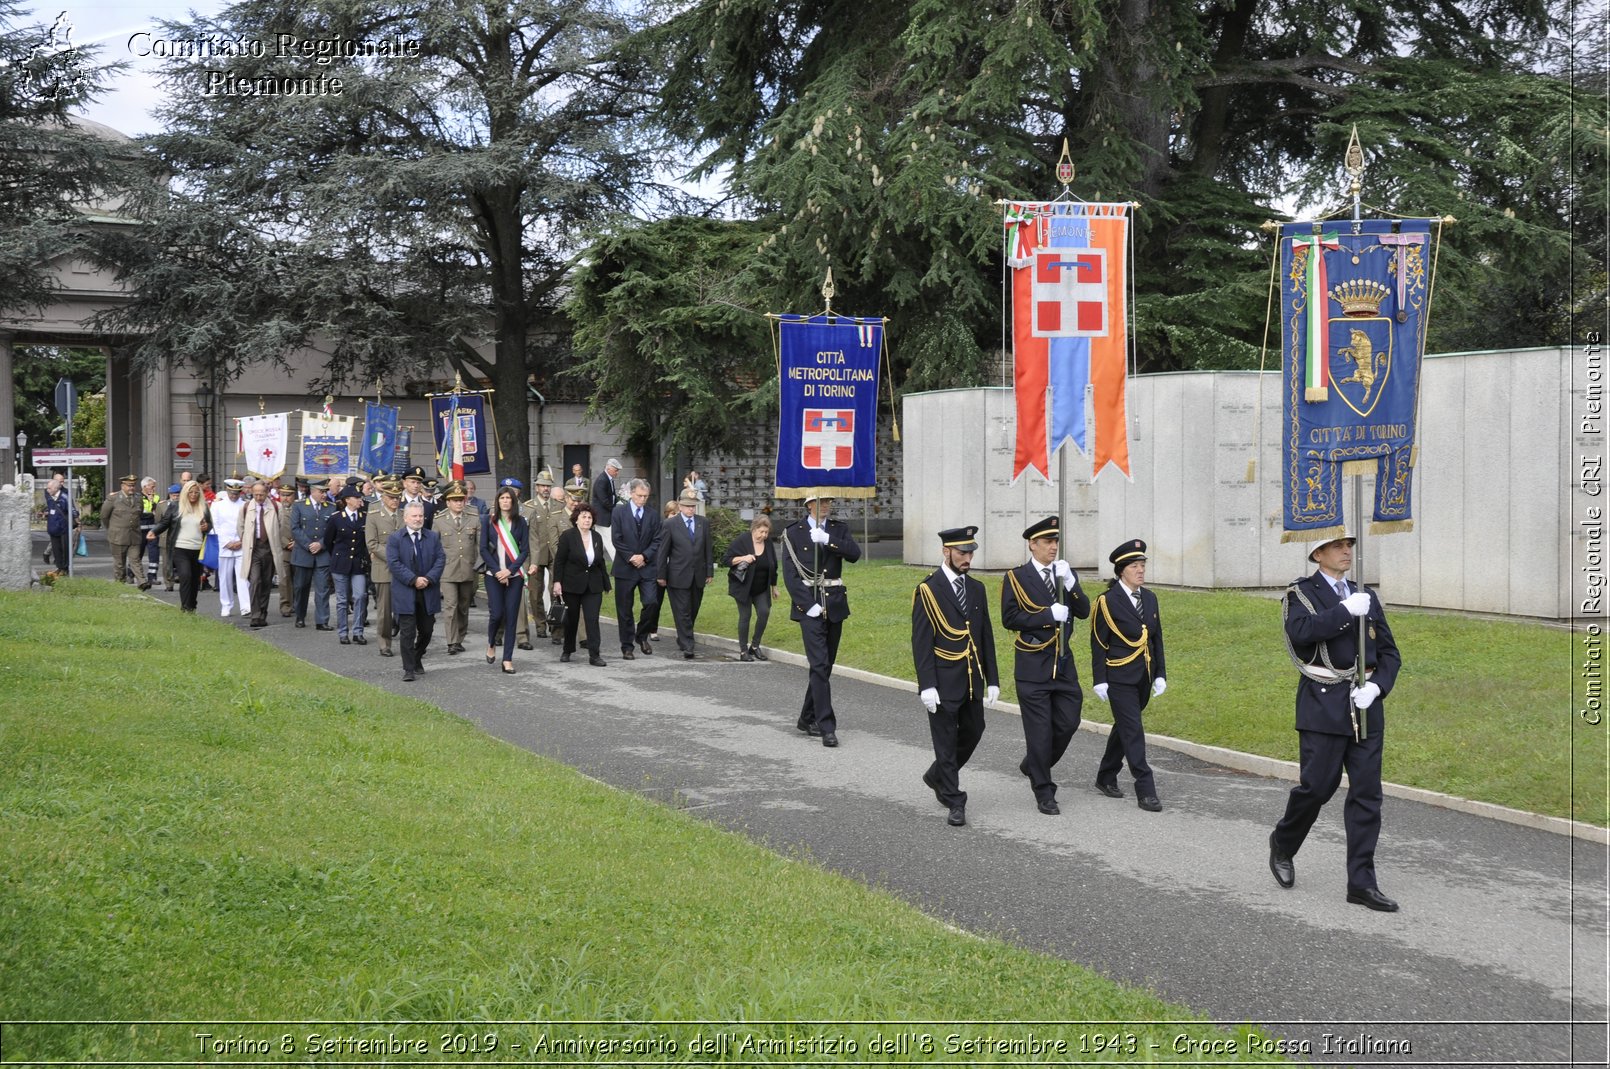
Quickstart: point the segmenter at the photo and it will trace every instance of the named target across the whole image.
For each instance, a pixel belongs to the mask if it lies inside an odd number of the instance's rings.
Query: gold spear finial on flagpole
[[[831,303],[836,291],[831,266],[829,265],[821,288],[821,292],[825,302],[825,315],[832,316]]]
[[[1350,140],[1345,153],[1344,162],[1345,169],[1352,179],[1353,185],[1352,192],[1357,193],[1361,188],[1361,178],[1364,167],[1364,158],[1356,124],[1351,129]]]
[[[260,394],[258,398],[259,412],[260,415],[264,414],[266,410],[266,406],[263,398]]]
[[[1064,186],[1064,193],[1068,192],[1068,188],[1074,179],[1076,171],[1071,156],[1068,140],[1064,137],[1062,143],[1061,154],[1056,167],[1056,178]]]

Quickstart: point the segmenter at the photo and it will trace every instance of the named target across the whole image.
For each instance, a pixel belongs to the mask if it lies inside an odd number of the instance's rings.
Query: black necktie
[[[954,584],[959,606],[962,613],[965,617],[967,609],[965,589],[965,578],[958,576]]]

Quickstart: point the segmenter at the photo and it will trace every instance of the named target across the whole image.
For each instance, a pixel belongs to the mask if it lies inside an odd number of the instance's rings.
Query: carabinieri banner
[[[1417,457],[1415,442],[1420,364],[1425,336],[1432,221],[1421,219],[1284,223],[1279,234],[1283,362],[1283,489],[1285,541],[1310,541],[1344,534],[1343,475],[1376,475],[1371,534],[1412,530],[1410,479]]]
[[[391,471],[397,448],[398,427],[400,408],[375,403],[366,403],[363,444],[359,461],[359,468],[368,474],[379,474]]]
[[[883,319],[821,314],[813,316],[785,315],[779,317],[780,391],[780,422],[774,493],[780,498],[803,498],[814,493],[843,498],[871,498],[876,494],[876,453],[878,376],[885,335]]]
[[[441,394],[431,398],[432,427],[439,470],[448,478],[461,478],[465,475],[487,474],[492,470],[491,441],[489,436],[485,397],[474,393]],[[454,437],[449,437],[449,426]]]

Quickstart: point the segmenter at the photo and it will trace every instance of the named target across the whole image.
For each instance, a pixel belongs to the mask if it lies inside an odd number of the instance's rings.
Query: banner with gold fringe
[[[1283,541],[1307,541],[1341,534],[1346,525],[1341,477],[1354,474],[1376,475],[1370,533],[1412,530],[1411,475],[1418,457],[1415,443],[1420,365],[1423,352],[1436,223],[1426,219],[1305,222],[1284,224],[1280,231],[1280,269],[1283,369]]]

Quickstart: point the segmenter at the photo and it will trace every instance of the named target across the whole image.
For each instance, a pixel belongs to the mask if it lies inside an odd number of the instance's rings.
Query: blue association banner
[[[302,447],[302,476],[315,479],[349,475],[351,460],[350,444],[352,417],[305,412],[302,415],[301,443]]]
[[[802,498],[814,492],[844,498],[865,498],[875,496],[878,373],[884,345],[884,320],[819,314],[811,317],[788,315],[779,318],[780,388],[780,429],[775,481],[778,498]]]
[[[1428,270],[1434,246],[1432,220],[1416,219],[1285,223],[1279,235],[1283,364],[1283,541],[1308,541],[1341,535],[1345,528],[1343,475],[1374,474],[1375,488],[1370,533],[1412,531],[1411,476],[1418,456],[1415,442],[1419,377],[1428,308]]]
[[[493,444],[489,435],[485,396],[465,393],[444,395],[430,398],[435,453],[439,459],[447,458],[442,469],[456,471],[461,464],[462,476],[491,473]],[[453,437],[448,437],[451,424]]]
[[[377,474],[391,472],[396,454],[400,409],[375,403],[366,403],[363,440],[363,444],[359,460],[359,469],[368,474]]]

